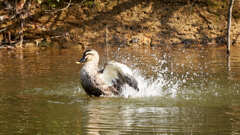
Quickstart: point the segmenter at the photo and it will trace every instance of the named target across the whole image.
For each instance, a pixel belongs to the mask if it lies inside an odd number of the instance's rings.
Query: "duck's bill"
[[[76,64],[80,64],[85,62],[86,60],[84,57],[82,58],[78,61],[77,60]]]

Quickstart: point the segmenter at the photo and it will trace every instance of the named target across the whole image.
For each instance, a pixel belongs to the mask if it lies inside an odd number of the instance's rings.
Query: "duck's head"
[[[86,50],[83,54],[82,58],[77,62],[76,63],[78,64],[83,63],[87,63],[92,62],[98,64],[99,60],[99,55],[97,51],[93,49],[88,49],[90,50]]]

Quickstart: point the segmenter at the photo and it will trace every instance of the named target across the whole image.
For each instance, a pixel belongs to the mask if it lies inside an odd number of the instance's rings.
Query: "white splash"
[[[166,80],[164,79],[162,74],[160,72],[158,75],[156,79],[150,78],[148,79],[144,77],[136,70],[135,72],[134,70],[134,76],[137,80],[139,89],[141,89],[138,91],[134,90],[134,89],[127,85],[124,86],[122,90],[121,96],[125,97],[126,98],[133,97],[131,98],[146,97],[161,96],[165,96],[176,97],[177,93],[178,85],[178,83],[172,83],[171,80]]]

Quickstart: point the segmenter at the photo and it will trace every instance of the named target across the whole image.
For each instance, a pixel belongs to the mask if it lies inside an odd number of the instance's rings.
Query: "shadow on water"
[[[181,47],[165,48],[120,48],[114,47],[108,48],[108,59],[112,59],[126,64],[133,69],[138,80],[141,89],[139,93],[134,93],[127,86],[121,97],[111,97],[89,98],[82,89],[79,82],[79,71],[80,67],[74,63],[82,56],[82,49],[75,47],[69,49],[27,50],[18,51],[13,53],[1,51],[0,56],[0,123],[1,134],[210,134],[238,134],[240,123],[240,82],[240,61],[239,48],[234,49],[235,52],[230,56],[230,71],[225,52],[225,48],[218,47],[208,48],[185,48]],[[106,62],[106,48],[94,47],[101,55],[101,65]]]

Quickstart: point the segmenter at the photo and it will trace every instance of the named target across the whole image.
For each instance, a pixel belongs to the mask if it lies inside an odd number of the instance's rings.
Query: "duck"
[[[75,63],[79,64],[83,64],[83,65],[80,71],[80,76],[81,84],[87,95],[92,96],[98,97],[103,96],[113,96],[120,95],[122,91],[124,85],[128,85],[137,91],[139,91],[138,83],[136,78],[133,75],[133,71],[127,66],[121,63],[114,61],[110,61],[106,63],[103,69],[99,69],[99,55],[97,51],[93,49],[88,49],[83,53],[82,58],[78,61]]]

